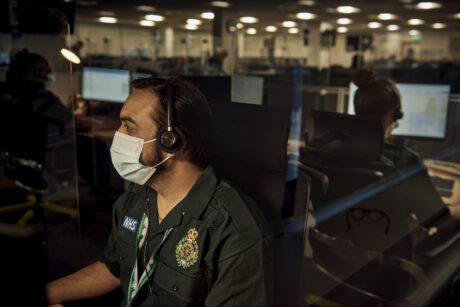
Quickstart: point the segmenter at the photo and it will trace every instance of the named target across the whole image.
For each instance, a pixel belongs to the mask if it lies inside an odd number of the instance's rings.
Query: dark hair
[[[174,127],[179,128],[185,139],[185,150],[188,154],[191,162],[204,169],[208,165],[210,160],[211,144],[214,132],[214,124],[209,106],[205,97],[198,88],[191,83],[181,78],[176,77],[165,80],[151,77],[137,79],[133,81],[133,88],[138,89],[151,89],[155,95],[159,98],[161,108],[157,110],[156,115],[152,114],[153,119],[161,128],[167,125],[167,99],[166,81],[170,84],[173,93],[174,117]]]
[[[23,49],[14,55],[9,67],[9,71],[7,72],[6,81],[9,86],[14,90],[20,90],[23,85],[26,81],[27,76],[29,69],[34,68],[34,65],[39,61],[47,61],[43,56],[34,53],[30,53],[27,49]]]
[[[374,71],[366,68],[355,71],[351,76],[352,80],[358,87],[354,97],[354,106],[356,114],[371,117],[375,117],[382,120],[389,112],[393,112],[393,120],[395,121],[402,118],[403,114],[401,110],[401,100],[399,91],[394,81],[387,78],[379,78]]]

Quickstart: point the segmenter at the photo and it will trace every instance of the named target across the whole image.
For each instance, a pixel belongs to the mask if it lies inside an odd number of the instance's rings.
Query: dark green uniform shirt
[[[263,306],[272,305],[273,285],[273,239],[266,222],[253,202],[223,181],[218,181],[210,167],[208,167],[194,185],[188,194],[165,218],[160,224],[158,222],[155,191],[146,186],[131,184],[125,193],[116,201],[113,212],[113,228],[106,245],[103,261],[108,267],[113,275],[120,278],[125,298],[121,306],[126,306],[126,299],[129,280],[136,258],[136,236],[139,226],[133,231],[133,224],[127,225],[123,223],[127,217],[140,223],[143,213],[147,213],[147,202],[150,214],[146,256],[148,260],[153,251],[159,244],[168,228],[174,229],[158,251],[158,265],[150,281],[140,289],[133,302],[133,306]],[[184,253],[185,246],[179,243],[187,241],[189,230],[196,231],[196,244],[187,246],[198,253],[194,257],[192,253]],[[185,255],[188,267],[179,264],[178,257]],[[145,270],[141,255],[138,265],[142,266],[139,271]]]

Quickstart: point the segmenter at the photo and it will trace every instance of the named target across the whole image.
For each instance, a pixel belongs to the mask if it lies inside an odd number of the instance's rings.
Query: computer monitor
[[[396,83],[401,95],[402,110],[404,114],[404,118],[398,121],[399,126],[393,130],[392,135],[414,137],[437,138],[445,138],[446,124],[448,112],[448,105],[450,90],[450,85],[440,84],[416,84]],[[354,104],[354,97],[357,87],[352,81],[349,88],[348,114],[355,115]]]
[[[88,100],[123,103],[130,93],[130,72],[125,70],[118,70],[102,68],[85,67],[83,68],[82,83],[82,93],[83,99]]]
[[[261,105],[263,104],[263,97],[264,81],[263,77],[242,75],[234,74],[231,81],[231,101],[236,102],[252,104]]]

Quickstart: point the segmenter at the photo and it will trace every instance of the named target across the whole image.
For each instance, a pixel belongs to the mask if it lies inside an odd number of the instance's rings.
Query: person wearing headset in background
[[[211,140],[213,136],[213,120],[204,95],[192,84],[180,78],[167,79],[146,78],[134,81],[134,91],[127,99],[120,114],[121,125],[115,134],[111,150],[112,161],[120,176],[132,182],[127,190],[115,203],[113,211],[113,228],[106,244],[105,255],[101,260],[75,273],[47,284],[47,296],[50,304],[99,296],[121,286],[124,294],[123,306],[263,306],[272,305],[271,277],[273,268],[270,231],[268,225],[252,201],[235,190],[224,181],[217,180],[209,164]]]
[[[356,115],[375,118],[381,122],[384,130],[384,137],[385,143],[382,156],[382,160],[402,171],[406,169],[423,163],[419,154],[409,147],[393,144],[388,141],[392,131],[398,126],[398,120],[403,118],[400,93],[394,81],[390,79],[377,77],[374,71],[364,68],[356,71],[351,75],[352,80],[358,87],[354,97],[354,106]]]

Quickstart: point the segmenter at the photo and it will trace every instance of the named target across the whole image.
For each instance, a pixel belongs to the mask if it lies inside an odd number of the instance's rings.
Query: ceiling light
[[[155,25],[155,22],[148,20],[142,20],[138,23],[142,26],[151,27]]]
[[[211,6],[223,8],[227,8],[230,7],[230,3],[225,1],[214,1],[210,2]]]
[[[338,33],[344,33],[348,32],[348,28],[346,27],[340,26],[342,27],[338,27],[337,30]]]
[[[203,12],[202,14],[201,12],[201,17],[204,19],[210,19],[210,20],[214,19],[215,16],[213,12]]]
[[[417,10],[418,9],[422,9],[426,10],[440,8],[442,5],[440,3],[432,2],[421,2],[416,5]]]
[[[80,59],[75,53],[68,49],[64,48],[63,47],[60,51],[63,56],[69,61],[75,64],[80,64],[81,60]]]
[[[410,30],[409,33],[409,35],[413,36],[414,35],[419,35],[420,33],[420,31],[416,30]]]
[[[388,31],[396,31],[400,29],[401,28],[397,25],[393,24],[392,25],[388,25],[387,28]]]
[[[111,17],[100,17],[98,18],[99,22],[104,23],[115,23],[117,22],[117,18]]]
[[[383,25],[379,22],[369,22],[368,25],[369,28],[374,29],[381,28],[382,26]]]
[[[275,32],[277,31],[277,27],[276,26],[268,25],[270,26],[266,26],[265,29],[267,32]]]
[[[297,28],[289,28],[288,31],[290,34],[297,34],[299,33],[299,29]]]
[[[343,25],[347,25],[352,23],[353,22],[352,19],[348,18],[338,18],[336,22],[339,24]]]
[[[446,28],[446,24],[444,23],[434,23],[433,25],[432,23],[432,28],[437,29],[441,29]]]
[[[425,23],[424,20],[420,19],[409,19],[408,22],[409,25],[421,25]]]
[[[381,13],[377,15],[377,18],[380,20],[389,20],[396,19],[396,15],[389,13]]]
[[[104,16],[108,16],[113,17],[115,16],[115,12],[111,11],[99,11],[99,15]]]
[[[297,23],[293,21],[283,21],[282,24],[282,26],[287,28],[296,27],[297,25]]]
[[[316,16],[317,15],[307,12],[300,12],[296,14],[296,16],[298,19],[305,20],[310,20],[315,18]]]
[[[454,18],[459,19],[460,19],[460,13],[457,13],[453,15]]]
[[[243,23],[257,23],[258,21],[258,19],[254,17],[250,16],[243,16],[245,17],[241,17],[240,20]]]
[[[75,2],[77,3],[76,4],[80,6],[94,6],[99,4],[99,2],[97,1],[90,1],[80,0]]]
[[[146,15],[145,18],[147,20],[158,22],[164,21],[164,16],[151,14],[150,15]]]
[[[311,0],[300,0],[297,2],[301,5],[309,6],[313,6],[315,3],[315,1]]]
[[[196,25],[190,24],[186,24],[184,27],[185,29],[190,30],[197,30],[198,28],[198,26]]]
[[[253,35],[257,33],[257,30],[254,28],[248,28],[246,31],[247,34],[252,35]]]
[[[356,13],[360,12],[360,9],[352,6],[341,6],[337,7],[337,13],[347,14]]]
[[[239,21],[236,25],[237,30],[238,29],[241,29],[245,26],[241,23]]]
[[[197,25],[197,26],[202,24],[202,21],[198,19],[190,18],[191,19],[187,19],[186,23],[189,24],[193,25]]]
[[[137,8],[136,9],[140,11],[151,12],[155,11],[155,8],[152,6],[140,5],[135,7]]]

